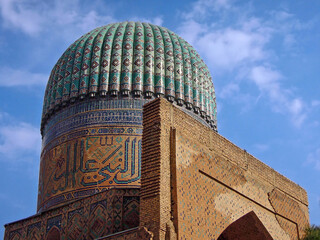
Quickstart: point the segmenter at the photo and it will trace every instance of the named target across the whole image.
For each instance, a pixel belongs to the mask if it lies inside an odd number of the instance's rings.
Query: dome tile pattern
[[[201,58],[189,43],[168,29],[147,23],[133,22],[123,22],[110,24],[96,29],[84,35],[72,44],[64,53],[53,68],[46,89],[43,107],[42,128],[53,112],[66,105],[87,97],[100,97],[104,96],[146,98],[165,96],[171,102],[176,101],[178,105],[183,106],[199,114],[216,129],[216,102],[214,88],[209,70]]]

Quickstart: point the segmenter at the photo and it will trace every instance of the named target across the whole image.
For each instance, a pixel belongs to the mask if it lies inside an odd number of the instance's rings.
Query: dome
[[[52,70],[46,89],[44,99],[41,129],[43,129],[47,121],[54,112],[70,104],[86,98],[100,98],[105,96],[143,98],[166,97],[169,101],[200,114],[212,128],[216,129],[216,105],[214,88],[209,70],[201,58],[191,45],[174,33],[166,28],[147,23],[133,22],[123,22],[110,24],[93,30],[79,38],[65,51]]]
[[[86,34],[73,43],[63,54],[52,70],[45,92],[41,127],[42,143],[40,166],[38,200],[38,213],[80,198],[113,188],[120,189],[140,189],[143,119],[143,105],[155,98],[163,97],[171,102],[206,126],[216,129],[216,111],[215,94],[211,76],[207,67],[195,50],[184,40],[168,29],[150,24],[137,22],[122,22],[100,27]]]

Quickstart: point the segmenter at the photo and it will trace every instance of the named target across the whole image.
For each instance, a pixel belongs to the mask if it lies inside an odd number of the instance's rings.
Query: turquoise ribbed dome
[[[118,97],[149,98],[164,96],[170,101],[174,101],[180,106],[184,105],[188,109],[192,109],[210,123],[212,127],[216,128],[216,104],[214,87],[210,73],[206,65],[191,45],[168,29],[147,23],[133,22],[123,22],[110,24],[96,29],[84,35],[72,44],[64,53],[53,68],[46,88],[44,100],[42,120],[42,128],[47,120],[54,112],[63,107],[86,98]]]

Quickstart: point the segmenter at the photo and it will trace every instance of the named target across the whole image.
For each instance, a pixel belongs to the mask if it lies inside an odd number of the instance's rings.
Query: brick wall
[[[113,234],[97,239],[98,240],[152,240],[153,238],[153,234],[144,227],[135,227],[137,228],[133,228],[123,231]]]
[[[142,153],[141,224],[146,227],[155,234],[155,239],[163,239],[168,236],[178,237],[178,239],[217,239],[228,226],[246,214],[252,211],[274,239],[297,239],[302,236],[304,227],[309,223],[307,194],[304,189],[294,183],[218,134],[197,121],[164,99],[158,99],[145,105],[143,122],[144,126],[142,142]],[[150,189],[154,190],[151,194]]]

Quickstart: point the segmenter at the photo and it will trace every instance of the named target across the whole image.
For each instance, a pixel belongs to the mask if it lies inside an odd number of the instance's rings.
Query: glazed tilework
[[[76,121],[77,115],[82,114],[82,115],[89,112],[93,115],[93,111],[102,110],[113,110],[117,112],[119,110],[142,110],[143,105],[150,100],[144,99],[126,99],[108,98],[105,99],[91,99],[70,105],[66,108],[59,111],[57,113],[50,117],[50,119],[42,130],[42,134],[44,139],[48,135],[51,129],[57,128],[57,124],[67,119],[74,122],[74,124],[78,124],[78,121],[81,121],[80,124],[89,123],[87,124],[91,125],[92,121],[82,116],[83,119]],[[123,123],[124,125],[130,123],[131,124],[142,125],[142,116],[138,114],[135,118],[129,119],[116,118],[112,119],[103,119],[102,116],[95,116],[95,117],[100,117],[100,119],[96,119],[97,123],[106,123],[107,120],[109,124],[119,124]],[[131,114],[124,112],[124,117],[130,117]]]
[[[89,126],[117,126],[130,127],[134,128],[142,126],[142,109],[111,109],[95,110],[91,110],[84,112],[76,114],[72,117],[69,117],[61,121],[57,122],[47,131],[42,140],[42,144],[45,146],[54,139],[72,131],[76,130],[83,129]],[[104,133],[101,130],[98,134],[99,133]],[[105,134],[109,132],[104,132]]]
[[[142,109],[142,104],[148,100],[126,99],[110,99],[107,101],[84,101],[72,105],[58,112],[51,118],[43,131],[43,136],[40,169],[38,200],[38,212],[63,204],[72,200],[91,195],[106,189],[113,188],[139,188],[141,173],[140,169],[141,161]]]
[[[303,235],[303,229],[309,224],[308,215],[308,202],[305,190],[253,157],[210,129],[202,125],[193,118],[189,116],[163,99],[158,99],[145,105],[143,113],[142,163],[140,224],[155,234],[155,239],[164,239],[168,232],[175,231],[179,239],[217,239],[233,223],[252,211],[258,219],[256,223],[263,225],[273,239],[300,239]],[[255,239],[254,234],[250,233],[251,239]],[[257,232],[257,237],[264,232]]]
[[[39,189],[38,206],[39,211],[47,209],[58,204],[91,194],[102,189],[114,187],[139,187],[140,183],[141,129],[134,129],[130,127],[125,128],[121,127],[101,127],[99,128],[86,128],[85,131],[77,131],[83,134],[78,136],[75,132],[71,132],[57,140],[57,144],[51,144],[43,149],[41,157]],[[138,134],[134,133],[138,130]]]
[[[88,96],[93,97],[97,95],[106,96],[137,96],[145,98],[164,95],[171,101],[175,100],[180,105],[184,105],[188,110],[193,108],[196,112],[200,111],[202,116],[216,129],[216,106],[215,93],[212,78],[207,67],[199,55],[190,44],[168,29],[147,23],[133,22],[122,22],[107,25],[93,30],[76,41],[65,51],[52,70],[45,92],[41,128],[45,127],[53,112],[62,107],[63,108],[71,102],[79,102]]]
[[[92,100],[79,102],[62,109],[51,117],[43,131],[42,148],[40,170],[38,204],[38,212],[84,196],[88,196],[102,189],[113,187],[140,187],[141,134],[142,135],[142,105],[150,100],[134,99],[114,99],[110,98],[103,100]]]
[[[7,224],[4,239],[7,240],[20,240],[54,239],[77,240],[94,239],[131,228],[139,227],[139,189],[112,189],[91,196],[42,213],[13,223]]]
[[[6,225],[5,239],[116,239],[120,240],[139,239],[189,239],[222,239],[227,236],[233,238],[246,235],[246,240],[265,239],[278,239],[285,240],[303,238],[303,229],[309,223],[307,195],[303,189],[236,146],[215,132],[164,99],[158,99],[146,104],[143,108],[143,135],[141,140],[141,126],[94,125],[57,136],[45,146],[41,157],[49,169],[44,171],[41,165],[42,173],[49,172],[39,179],[45,183],[46,192],[41,193],[42,197],[51,196],[41,202],[40,208],[49,209],[27,219]],[[57,123],[65,119],[57,116]],[[68,114],[60,112],[67,120]],[[137,177],[141,178],[141,190],[139,190],[140,181]],[[52,129],[59,125],[52,124]]]

